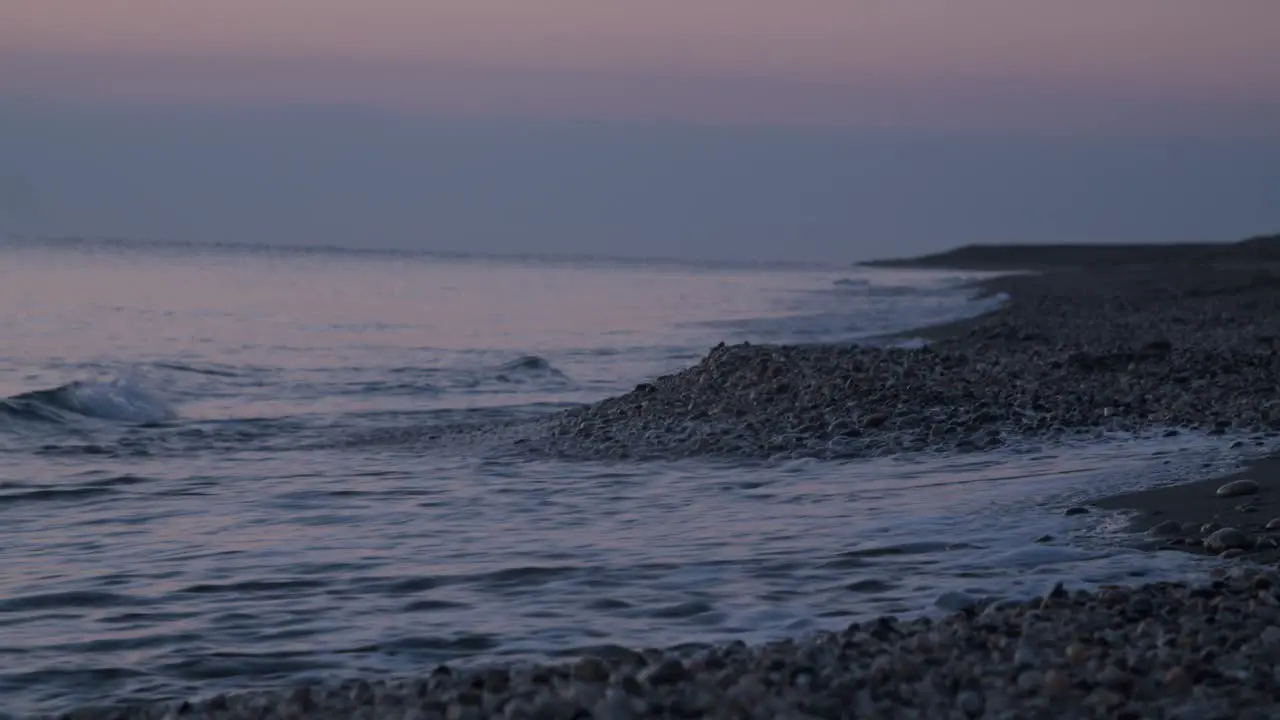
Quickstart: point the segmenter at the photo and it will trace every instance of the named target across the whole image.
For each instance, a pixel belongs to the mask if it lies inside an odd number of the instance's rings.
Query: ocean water
[[[840,462],[735,463],[699,460],[645,463],[532,461],[439,448],[425,455],[413,438],[446,424],[507,421],[600,399],[695,362],[716,342],[878,342],[886,334],[983,311],[999,299],[972,301],[962,273],[803,267],[782,268],[169,245],[95,241],[56,244],[9,241],[0,248],[0,708],[11,714],[60,711],[79,705],[180,697],[335,677],[411,674],[436,664],[561,657],[604,645],[652,646],[798,635],[887,613],[941,612],[939,597],[1037,595],[1057,580],[1083,585],[1201,572],[1209,561],[1173,554],[1141,555],[1120,543],[1115,517],[1064,517],[1061,510],[1092,495],[1170,481],[1227,466],[1238,458],[1219,441],[1183,437],[1143,441],[1114,437],[1049,447],[1019,446],[991,454]],[[371,436],[404,436],[404,444],[360,441]]]

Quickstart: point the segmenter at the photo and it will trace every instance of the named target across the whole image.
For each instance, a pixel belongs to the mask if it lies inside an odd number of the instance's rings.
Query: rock
[[[1066,516],[1073,516],[1087,514],[1090,512],[1088,508],[1080,506],[1074,506],[1066,509],[1063,513]]]
[[[1127,606],[1127,610],[1130,615],[1142,617],[1150,615],[1155,609],[1154,605],[1150,599],[1143,595],[1138,595],[1130,600]]]
[[[959,693],[956,698],[956,705],[964,714],[970,718],[976,718],[983,715],[985,708],[985,700],[981,694],[972,690],[966,690]]]
[[[1183,532],[1182,524],[1173,520],[1166,520],[1150,528],[1147,533],[1158,536],[1166,536],[1179,534]]]
[[[1150,356],[1166,356],[1170,354],[1172,350],[1172,343],[1166,339],[1158,339],[1149,342],[1142,347],[1139,354]]]
[[[865,418],[863,422],[864,427],[873,428],[878,428],[884,425],[889,420],[890,416],[886,413],[873,413]]]
[[[610,678],[610,670],[598,657],[586,656],[578,660],[573,666],[572,677],[577,680],[590,683],[604,683]]]
[[[1044,674],[1044,689],[1051,696],[1063,696],[1069,694],[1072,686],[1070,677],[1068,673],[1064,671],[1056,669],[1051,669]]]
[[[1071,665],[1080,665],[1086,662],[1092,655],[1092,651],[1086,646],[1077,642],[1073,642],[1068,645],[1064,652],[1064,656]]]
[[[1259,484],[1251,479],[1244,478],[1235,480],[1224,484],[1219,487],[1216,492],[1216,496],[1225,498],[1256,494],[1260,489]]]
[[[496,694],[502,694],[506,692],[510,684],[510,676],[507,670],[500,668],[492,668],[482,672],[480,676],[480,681],[485,691]]]
[[[1050,588],[1040,601],[1040,607],[1047,607],[1054,602],[1068,600],[1069,594],[1062,581],[1056,581]]]
[[[317,707],[311,688],[306,686],[297,686],[290,694],[288,702],[290,709],[305,713],[314,711]]]
[[[1273,531],[1280,530],[1280,517],[1271,519],[1267,522],[1264,529],[1268,531]]]
[[[1044,689],[1045,683],[1044,675],[1039,670],[1029,669],[1019,673],[1016,679],[1016,684],[1017,688],[1021,693],[1028,694],[1032,694]]]
[[[1190,675],[1180,666],[1175,666],[1166,671],[1162,679],[1162,686],[1174,694],[1185,694],[1192,686],[1192,680]]]
[[[1269,649],[1280,649],[1280,629],[1275,626],[1269,626],[1263,630],[1258,639],[1263,647]]]
[[[651,667],[643,674],[642,679],[648,684],[652,686],[666,685],[680,682],[687,678],[688,674],[683,663],[679,659],[669,658]]]
[[[1222,528],[1211,533],[1203,542],[1203,546],[1207,549],[1214,552],[1220,552],[1228,550],[1249,548],[1253,546],[1255,540],[1247,533],[1235,528]]]

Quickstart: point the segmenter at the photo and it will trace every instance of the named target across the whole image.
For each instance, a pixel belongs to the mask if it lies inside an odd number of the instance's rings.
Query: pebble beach
[[[82,708],[63,718],[595,718],[698,717],[725,718],[1258,718],[1280,715],[1280,574],[1271,566],[1280,544],[1277,467],[1264,459],[1237,475],[1097,500],[1080,512],[1125,512],[1133,515],[1133,542],[1150,551],[1222,555],[1222,565],[1200,583],[1165,582],[1084,590],[1051,583],[1035,600],[964,602],[945,618],[883,619],[765,645],[616,648],[557,664],[425,669],[420,677],[338,682],[124,707]],[[475,444],[504,455],[629,462],[686,458],[853,460],[910,453],[979,453],[989,449],[1101,436],[1164,436],[1193,432],[1266,452],[1277,448],[1280,422],[1280,266],[1243,252],[1204,259],[1146,257],[1133,265],[1067,266],[1001,276],[973,288],[976,294],[1008,296],[998,311],[861,345],[720,345],[689,369],[649,381],[616,398],[501,427],[465,427],[423,442]]]

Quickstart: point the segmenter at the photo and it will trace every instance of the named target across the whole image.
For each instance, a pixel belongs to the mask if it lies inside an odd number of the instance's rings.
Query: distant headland
[[[982,244],[968,245],[944,252],[910,258],[894,258],[860,262],[860,266],[886,268],[940,268],[966,270],[1044,270],[1078,268],[1094,266],[1145,265],[1160,263],[1210,262],[1219,263],[1280,263],[1280,233],[1250,237],[1242,241],[1219,243],[1117,244],[990,245]]]

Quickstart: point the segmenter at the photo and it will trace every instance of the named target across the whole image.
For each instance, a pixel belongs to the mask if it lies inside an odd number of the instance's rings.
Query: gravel
[[[693,368],[640,385],[630,393],[533,422],[502,441],[520,453],[578,459],[665,459],[698,456],[737,458],[852,458],[911,452],[972,452],[1032,438],[1052,440],[1103,433],[1276,433],[1280,425],[1280,276],[1268,270],[1203,269],[1190,273],[1168,268],[1005,277],[988,284],[987,290],[1010,292],[1015,302],[973,322],[958,323],[936,343],[919,349],[825,345],[788,346],[720,345]]]

